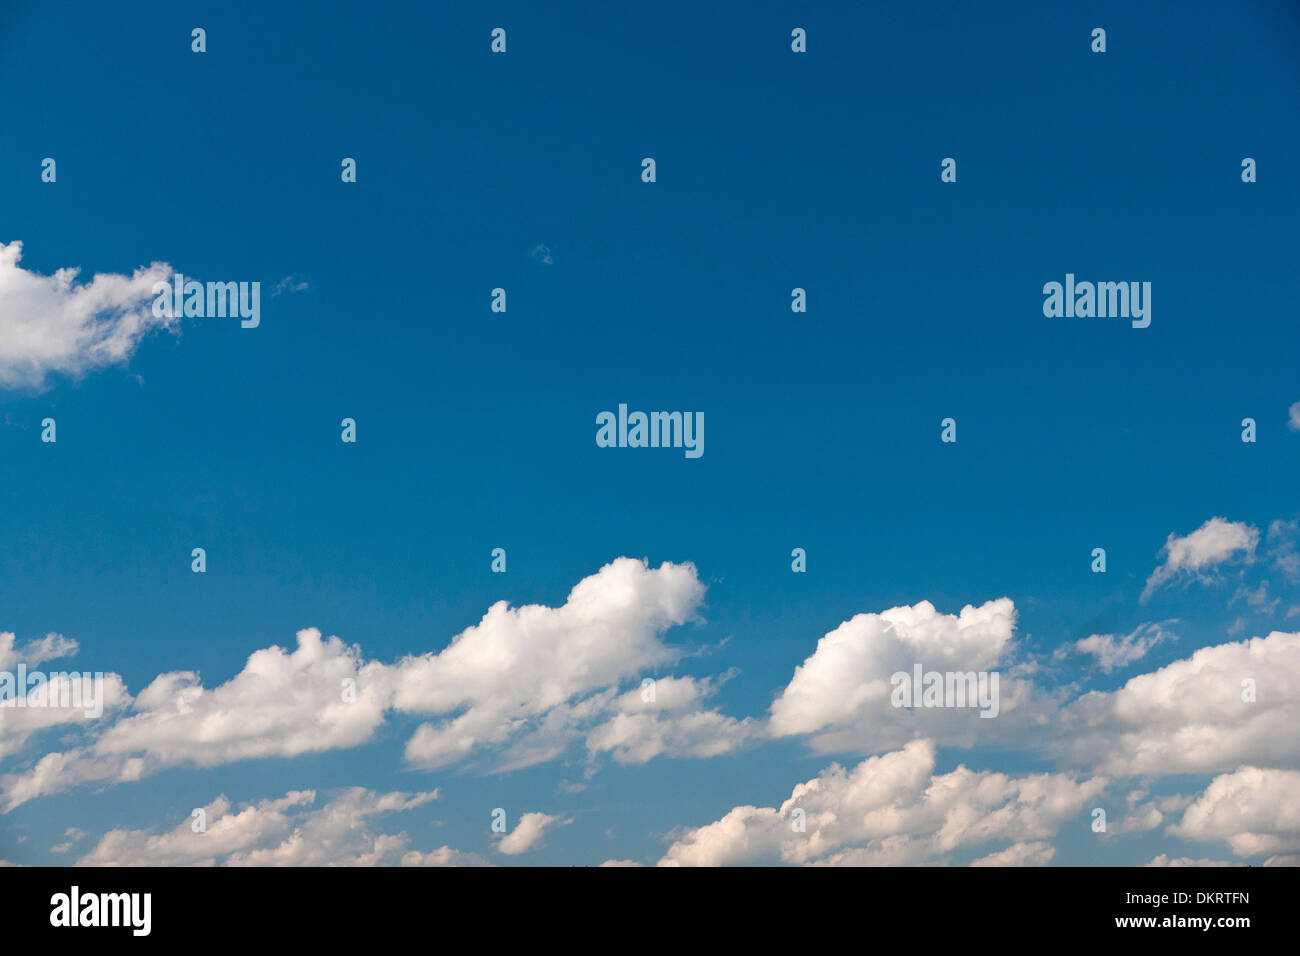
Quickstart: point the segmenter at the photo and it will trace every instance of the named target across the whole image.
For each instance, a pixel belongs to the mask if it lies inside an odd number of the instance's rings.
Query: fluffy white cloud
[[[400,862],[406,865],[483,865],[483,859],[444,847],[426,854],[407,850],[409,841],[405,834],[376,833],[370,823],[378,816],[409,811],[435,800],[438,792],[380,794],[357,786],[344,791],[319,809],[311,809],[317,800],[315,791],[293,791],[278,799],[261,801],[235,810],[223,795],[204,807],[205,829],[197,833],[189,816],[170,831],[114,830],[104,835],[94,848],[77,862],[77,866],[345,866],[385,865]]]
[[[53,727],[90,728],[130,702],[130,697],[119,676],[111,673],[102,675],[102,680],[86,679],[84,674],[65,670],[41,671],[42,684],[30,686],[30,677],[44,662],[74,656],[78,650],[77,642],[54,633],[19,647],[13,632],[0,633],[0,763],[21,751],[34,734]],[[18,687],[20,665],[27,669],[28,686]],[[23,707],[17,706],[19,698],[25,698]]]
[[[160,262],[136,270],[132,275],[96,274],[89,283],[76,282],[80,269],[63,267],[50,277],[21,268],[22,242],[0,243],[0,387],[41,387],[51,372],[79,376],[91,370],[126,361],[149,331],[171,327],[177,320],[153,315],[153,283],[170,280],[172,268]]]
[[[1288,414],[1288,425],[1291,430],[1300,430],[1300,401],[1298,401],[1290,406]]]
[[[1181,573],[1202,576],[1211,569],[1239,555],[1251,562],[1259,540],[1259,530],[1243,522],[1231,522],[1219,517],[1213,517],[1196,530],[1181,538],[1171,533],[1160,553],[1165,555],[1164,562],[1156,568],[1147,581],[1140,600],[1144,602],[1158,589]]]
[[[390,665],[364,659],[359,648],[310,628],[298,632],[295,651],[274,647],[253,652],[242,671],[214,689],[206,689],[193,671],[161,674],[134,699],[126,716],[108,724],[88,746],[47,754],[25,772],[0,780],[8,807],[88,781],[133,781],[173,765],[209,767],[244,759],[282,757],[357,746],[370,740],[391,712],[457,715],[442,722],[421,724],[408,743],[406,753],[410,765],[431,769],[488,749],[499,756],[499,769],[525,766],[558,756],[588,731],[623,715],[621,705],[610,712],[622,681],[649,673],[682,655],[662,640],[665,630],[693,619],[705,592],[692,565],[666,563],[653,569],[645,562],[621,557],[577,584],[562,607],[493,605],[478,624],[457,635],[443,651],[408,657]],[[644,761],[659,753],[707,755],[716,745],[705,738],[714,730],[739,738],[751,732],[750,725],[711,712],[673,712],[646,727],[599,730],[593,753],[613,748],[622,762]],[[668,678],[668,698],[676,696],[678,685]]]
[[[537,812],[529,812],[521,816],[514,830],[500,838],[496,845],[498,851],[507,855],[518,855],[540,847],[546,833],[560,826],[567,825],[572,820]]]
[[[670,847],[659,865],[722,865],[780,861],[793,864],[848,865],[907,865],[944,860],[951,853],[997,842],[1036,843],[1054,835],[1063,823],[1079,815],[1106,786],[1104,778],[1079,781],[1059,773],[1011,777],[1000,773],[971,771],[962,765],[948,774],[934,775],[935,753],[933,741],[917,739],[898,751],[865,759],[850,771],[835,763],[811,781],[798,785],[780,808],[738,806],[714,823],[685,831]],[[1044,851],[1020,849],[1009,856],[1042,857]],[[796,826],[798,809],[804,815],[802,832]]]
[[[142,754],[162,766],[185,762],[206,766],[265,756],[285,756],[354,746],[369,739],[383,720],[385,698],[367,678],[382,671],[380,665],[362,663],[360,649],[332,637],[325,640],[316,628],[299,631],[296,648],[291,654],[278,646],[256,651],[249,657],[243,670],[228,682],[210,690],[203,688],[194,672],[167,673],[157,678],[136,697],[134,714],[117,722],[99,738],[94,751],[100,756]],[[344,696],[345,681],[356,681],[355,701]]]
[[[1127,814],[1119,821],[1111,821],[1105,833],[1104,838],[1151,831],[1163,824],[1170,814],[1183,810],[1192,802],[1192,798],[1178,794],[1147,799],[1148,793],[1144,790],[1134,790],[1126,796]]]
[[[1215,778],[1201,795],[1187,808],[1180,822],[1169,827],[1167,832],[1194,841],[1226,841],[1234,855],[1242,857],[1300,851],[1300,772],[1247,766]]]
[[[793,677],[771,706],[770,731],[774,736],[810,735],[813,747],[822,752],[883,752],[921,735],[942,743],[969,746],[979,737],[1004,736],[1022,731],[1026,724],[1041,723],[1052,706],[1013,665],[1015,610],[1012,600],[1006,597],[977,606],[966,606],[957,615],[940,613],[929,601],[855,616],[821,638],[814,653],[796,668]],[[893,706],[891,676],[898,672],[911,674],[918,663],[928,672],[976,673],[998,669],[998,717],[981,718],[979,708],[905,708]]]
[[[663,631],[693,619],[705,592],[693,565],[665,563],[655,570],[642,561],[621,557],[575,586],[563,607],[493,605],[479,624],[461,633],[442,652],[404,659],[395,667],[394,708],[411,713],[459,713],[445,722],[422,724],[407,746],[406,757],[412,765],[431,769],[457,760],[484,746],[498,745],[530,728],[529,723],[583,695],[638,677],[678,658],[681,652],[661,642]]]
[[[1099,668],[1106,674],[1123,667],[1145,656],[1154,645],[1174,637],[1155,622],[1140,626],[1127,636],[1119,636],[1111,634],[1093,635],[1075,642],[1072,646],[1076,652],[1094,657]]]
[[[359,650],[334,638],[322,639],[319,630],[307,629],[298,633],[298,647],[291,654],[276,646],[251,654],[243,670],[229,681],[209,691],[192,671],[161,674],[131,702],[130,714],[108,725],[88,747],[46,755],[26,774],[8,776],[3,780],[8,807],[84,782],[135,780],[171,765],[213,766],[241,759],[273,756],[288,757],[304,753],[354,746],[370,738],[384,718],[385,697],[365,683],[366,675],[382,670],[382,665],[363,665]],[[344,698],[344,680],[357,681],[354,701]]]
[[[669,677],[656,680],[652,688],[638,688],[621,695],[611,706],[612,716],[587,734],[587,746],[590,754],[611,751],[615,762],[641,764],[661,755],[677,757],[710,757],[734,751],[763,734],[761,723],[752,719],[737,720],[714,709],[704,709],[703,702],[716,691],[716,681]]]
[[[1056,744],[1067,760],[1115,775],[1214,773],[1233,770],[1244,763],[1288,767],[1300,764],[1300,740],[1294,730],[1300,723],[1300,634],[1275,632],[1266,637],[1202,648],[1189,657],[1152,672],[1134,677],[1115,692],[1088,692],[1061,711],[1056,732]],[[1254,700],[1250,696],[1247,681],[1253,682]]]

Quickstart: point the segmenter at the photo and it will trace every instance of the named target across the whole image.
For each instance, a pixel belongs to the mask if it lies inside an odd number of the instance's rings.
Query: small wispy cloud
[[[1108,634],[1095,634],[1058,650],[1056,657],[1061,659],[1070,648],[1076,653],[1092,656],[1105,674],[1143,658],[1153,646],[1161,642],[1173,638],[1172,634],[1165,629],[1170,622],[1163,625],[1156,623],[1143,624],[1127,636]]]
[[[524,813],[513,831],[499,840],[496,847],[499,852],[509,855],[518,855],[541,846],[546,833],[556,827],[569,824],[572,820],[538,812]]]
[[[296,293],[306,291],[310,288],[307,281],[299,279],[295,276],[291,275],[281,279],[272,290],[272,296],[277,297],[286,293]]]

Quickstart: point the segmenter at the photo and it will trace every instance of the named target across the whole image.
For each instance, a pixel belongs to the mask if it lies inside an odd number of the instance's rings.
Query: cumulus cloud
[[[91,851],[77,861],[77,866],[370,866],[401,862],[405,865],[484,865],[483,859],[445,847],[426,853],[408,850],[409,840],[405,833],[390,834],[374,831],[372,821],[379,816],[407,812],[437,798],[437,791],[414,793],[378,793],[359,787],[347,789],[317,810],[315,791],[291,791],[281,798],[261,801],[236,809],[224,795],[202,808],[204,827],[196,832],[194,819],[188,817],[169,831],[115,829],[105,834]]]
[[[171,280],[172,267],[158,262],[127,275],[106,273],[95,275],[89,283],[78,282],[79,268],[63,268],[48,276],[21,268],[22,242],[0,243],[0,387],[42,387],[51,373],[78,377],[94,369],[125,362],[151,330],[171,327],[177,320],[153,315],[153,283]]]
[[[73,656],[78,652],[78,643],[55,633],[19,646],[13,632],[0,633],[0,673],[7,676],[0,680],[6,694],[0,705],[0,763],[22,751],[32,736],[49,728],[88,729],[97,726],[104,717],[126,706],[131,700],[119,675],[111,673],[104,674],[98,688],[100,714],[94,713],[95,707],[88,705],[96,692],[94,684],[86,681],[83,673],[63,671],[40,672],[46,683],[34,686],[17,687],[19,665],[28,669],[28,675],[45,662]],[[24,707],[17,706],[20,697],[26,698]]]
[[[1076,652],[1094,657],[1099,668],[1105,673],[1109,673],[1144,657],[1154,645],[1174,637],[1158,623],[1149,623],[1140,626],[1127,636],[1119,636],[1111,634],[1093,635],[1075,642],[1072,646]]]
[[[211,690],[204,688],[193,671],[161,674],[130,703],[128,714],[107,726],[88,747],[44,755],[28,773],[3,778],[4,792],[10,809],[25,801],[84,782],[136,780],[171,765],[184,764],[209,767],[241,759],[295,755],[356,745],[369,739],[383,720],[385,700],[364,681],[382,665],[362,665],[359,650],[333,638],[325,640],[315,628],[298,632],[298,647],[292,654],[277,646],[252,653],[242,671],[229,681]],[[344,680],[357,681],[355,700],[344,699]]]
[[[538,812],[529,812],[521,816],[514,830],[500,838],[495,846],[498,851],[507,855],[518,855],[540,847],[547,832],[571,822],[571,820]]]
[[[1204,577],[1210,570],[1240,555],[1248,562],[1253,560],[1259,537],[1259,530],[1243,522],[1231,522],[1219,517],[1213,517],[1196,530],[1181,538],[1171,533],[1161,551],[1165,558],[1148,579],[1140,598],[1143,603],[1158,589],[1182,574]]]
[[[978,736],[1006,735],[1023,730],[1027,723],[1041,723],[1052,707],[1013,666],[1015,603],[1004,597],[978,606],[965,606],[958,615],[941,613],[929,601],[855,616],[821,638],[813,654],[795,669],[794,676],[772,704],[769,726],[773,736],[810,735],[813,747],[822,752],[882,752],[921,735],[954,745],[970,746]],[[928,672],[978,673],[1004,667],[999,673],[999,711],[996,719],[981,719],[978,708],[906,708],[893,706],[891,676],[900,671],[910,675],[918,663]]]
[[[405,757],[414,766],[433,769],[463,758],[482,746],[498,745],[532,731],[540,733],[531,763],[554,756],[561,744],[546,737],[556,731],[556,722],[546,725],[547,713],[569,706],[574,699],[642,675],[677,659],[682,653],[661,641],[662,632],[695,618],[704,590],[693,565],[665,563],[655,570],[643,562],[622,557],[576,585],[562,608],[510,607],[504,601],[492,606],[479,624],[461,633],[440,653],[407,658],[395,667],[394,708],[408,713],[457,714],[441,722],[422,724],[408,744]],[[571,713],[560,711],[565,718],[589,718],[594,706]]]
[[[677,757],[710,757],[734,751],[763,734],[761,723],[750,718],[738,720],[702,705],[715,691],[717,682],[707,679],[668,677],[655,681],[653,685],[632,690],[617,698],[611,706],[612,716],[587,734],[587,748],[593,754],[609,750],[617,763],[644,763],[662,754]]]
[[[1300,401],[1298,401],[1290,406],[1288,416],[1288,427],[1292,430],[1300,430]]]
[[[325,639],[312,627],[297,633],[298,646],[291,654],[278,646],[256,651],[248,659],[243,670],[228,682],[210,690],[203,688],[195,672],[178,672],[160,675],[135,698],[135,713],[117,722],[100,737],[94,750],[101,755],[143,754],[161,766],[184,762],[208,766],[256,757],[285,756],[353,746],[369,739],[383,719],[384,700],[367,679],[381,667],[363,664],[359,647],[346,645],[336,637]],[[345,694],[345,682],[356,680],[355,700]]]
[[[928,602],[855,616],[824,636],[774,700],[767,720],[730,718],[713,704],[728,677],[659,676],[649,688],[641,682],[688,653],[666,642],[668,631],[697,618],[705,591],[693,566],[620,558],[579,582],[559,607],[495,605],[444,648],[384,663],[365,659],[360,648],[310,628],[299,632],[295,650],[273,647],[255,651],[236,675],[210,689],[188,670],[159,675],[133,699],[118,682],[113,715],[64,737],[62,752],[47,753],[0,780],[6,808],[86,782],[132,782],[171,766],[212,767],[246,759],[284,758],[366,744],[395,713],[427,717],[405,746],[408,766],[425,769],[478,758],[491,771],[530,766],[585,745],[589,773],[599,757],[634,765],[658,758],[705,758],[730,753],[765,737],[803,736],[818,750],[877,755],[848,770],[833,764],[779,807],[737,806],[712,824],[679,833],[662,864],[781,862],[820,865],[941,863],[968,853],[981,865],[1035,865],[1052,861],[1051,837],[1115,777],[1232,773],[1243,767],[1291,770],[1300,766],[1300,632],[1208,647],[1109,692],[1095,691],[1062,706],[1068,687],[1050,693],[1031,682],[1034,666],[1017,661],[1015,604],[1007,597],[945,615]],[[213,817],[263,837],[200,856],[171,849],[185,834],[126,833],[101,840],[103,857],[129,859],[135,853],[200,862],[308,861],[328,819],[372,818],[365,790],[349,803],[314,810],[302,794],[235,810],[216,802]],[[919,664],[927,671],[1002,672],[1000,716],[982,720],[978,708],[895,708],[890,676]],[[1084,778],[1058,773],[1016,777],[966,769],[935,775],[935,746],[999,743],[1052,756]],[[1191,797],[1153,797],[1134,789],[1114,833],[1146,832],[1184,816],[1171,834],[1220,832],[1191,810]],[[433,866],[482,862],[450,848],[413,849],[397,834],[371,833],[333,858]],[[1095,657],[1105,673],[1141,658],[1167,634],[1150,623],[1125,636],[1093,635],[1070,648]],[[53,633],[20,649],[13,634],[2,634],[0,663],[41,660],[75,652],[76,643]],[[496,846],[506,855],[527,852],[567,818],[529,813]],[[0,760],[19,752],[32,734],[58,722],[23,727],[0,709]],[[1298,849],[1279,838],[1251,852],[1278,860]],[[1243,828],[1230,834],[1239,842],[1278,830]],[[806,832],[791,829],[793,810],[806,812]]]
[[[1244,857],[1300,850],[1300,772],[1247,766],[1215,778],[1197,800],[1188,807],[1180,822],[1167,828],[1170,834],[1201,842],[1224,840],[1234,855]]]
[[[1172,795],[1147,799],[1148,795],[1146,790],[1134,790],[1126,796],[1127,813],[1122,819],[1111,823],[1105,833],[1106,838],[1135,833],[1147,832],[1155,829],[1165,822],[1169,814],[1183,810],[1192,802],[1192,798],[1181,795]]]
[[[422,724],[406,744],[409,765],[432,769],[488,750],[503,770],[553,759],[595,728],[591,753],[614,750],[620,762],[640,762],[659,754],[704,756],[719,746],[706,738],[714,729],[740,742],[753,728],[712,711],[695,712],[675,705],[658,714],[630,714],[650,721],[619,725],[628,704],[618,702],[618,685],[678,659],[682,651],[663,642],[664,631],[694,618],[705,591],[693,566],[667,563],[651,569],[646,562],[621,557],[577,584],[562,607],[493,605],[478,624],[457,635],[443,651],[410,656],[391,664],[365,660],[360,649],[310,627],[299,632],[295,651],[272,647],[254,652],[241,672],[216,688],[206,689],[194,671],[161,674],[132,701],[118,683],[118,693],[130,707],[85,746],[46,754],[27,770],[0,779],[8,810],[34,798],[90,781],[131,782],[173,765],[210,767],[246,759],[282,757],[353,747],[371,740],[392,712],[453,715],[440,722]],[[699,697],[708,685],[666,678],[665,696],[671,706],[687,687]],[[0,739],[22,742],[5,724]]]
[[[774,862],[827,865],[907,865],[946,861],[950,853],[1006,841],[1007,858],[1044,858],[1042,848],[1016,850],[1014,845],[1040,842],[1056,834],[1063,823],[1078,816],[1106,786],[1106,779],[1077,780],[1063,774],[1035,774],[1018,777],[960,767],[948,774],[935,775],[935,743],[917,739],[898,751],[867,758],[849,771],[834,763],[813,780],[798,785],[780,807],[737,806],[716,822],[681,833],[660,861],[661,865],[709,866]],[[982,858],[988,864],[997,859],[992,855]]]
[[[1232,770],[1245,763],[1292,768],[1300,762],[1300,744],[1294,730],[1300,723],[1300,633],[1273,632],[1267,637],[1201,648],[1187,658],[1129,680],[1118,691],[1086,693],[1061,711],[1056,741],[1065,759],[1115,775],[1214,773]]]

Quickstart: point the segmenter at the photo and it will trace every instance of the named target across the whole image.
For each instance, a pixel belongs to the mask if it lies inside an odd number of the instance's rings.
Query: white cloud
[[[1224,772],[1245,763],[1291,767],[1300,763],[1300,740],[1294,732],[1300,721],[1300,634],[1275,632],[1266,637],[1202,648],[1192,655],[1153,672],[1136,676],[1114,692],[1096,691],[1083,695],[1060,712],[1055,744],[1067,760],[1113,775],[1146,775]],[[1254,701],[1248,699],[1246,680],[1254,681]]]
[[[111,714],[129,704],[131,698],[118,674],[104,674],[98,688],[102,714],[96,715],[93,706],[88,706],[96,692],[94,683],[86,683],[84,674],[63,669],[51,672],[40,671],[47,683],[39,687],[17,687],[19,665],[25,665],[29,674],[44,662],[76,655],[78,643],[54,633],[19,647],[13,632],[0,633],[0,671],[10,675],[5,682],[13,681],[14,702],[20,695],[31,701],[42,700],[42,705],[18,707],[12,702],[0,707],[0,763],[22,751],[33,735],[50,728],[87,729],[99,726],[99,721],[111,719]],[[77,683],[76,689],[83,697],[79,702],[71,695],[72,681]]]
[[[1110,825],[1106,833],[1107,837],[1111,836],[1145,832],[1155,829],[1164,822],[1164,815],[1154,804],[1144,804],[1132,810],[1121,820]]]
[[[974,860],[970,865],[974,867],[1002,867],[1047,866],[1055,856],[1055,848],[1043,841],[1017,843],[1005,849]]]
[[[50,848],[52,853],[65,853],[70,852],[73,846],[78,842],[85,838],[86,832],[76,827],[70,827],[65,830],[64,835],[67,840]]]
[[[4,777],[4,790],[9,810],[27,800],[88,781],[133,781],[168,766],[183,764],[208,767],[243,759],[277,756],[282,757],[353,746],[368,740],[384,718],[385,697],[365,680],[382,669],[382,665],[363,665],[359,651],[335,638],[324,640],[315,628],[298,632],[298,648],[290,654],[278,646],[260,650],[250,656],[243,670],[231,680],[211,690],[204,688],[193,671],[161,674],[131,702],[129,714],[108,725],[88,747],[45,755],[29,773]],[[344,700],[343,680],[357,680],[356,700]]]
[[[504,601],[492,606],[479,624],[461,633],[441,653],[403,659],[395,668],[394,707],[404,712],[435,714],[457,712],[456,716],[442,722],[422,724],[408,744],[405,756],[414,767],[434,768],[456,761],[483,747],[499,745],[529,730],[555,731],[543,718],[579,696],[615,686],[626,679],[643,676],[678,658],[682,652],[661,642],[662,632],[695,618],[704,590],[692,565],[663,563],[657,570],[631,558],[619,558],[575,586],[563,607],[553,609],[534,605],[511,609]],[[532,763],[555,756],[557,745],[540,747]],[[573,719],[592,716],[580,707]]]
[[[1014,844],[1038,842],[1055,834],[1063,823],[1079,815],[1106,786],[1104,778],[1078,781],[1061,774],[1038,774],[1016,777],[958,767],[953,772],[936,776],[934,743],[919,739],[894,752],[868,758],[849,771],[835,763],[811,781],[798,785],[780,808],[738,806],[714,823],[684,831],[666,852],[659,865],[723,865],[774,862],[831,865],[907,865],[943,861],[955,851],[1008,841]],[[796,830],[796,808],[804,812],[804,831]]]
[[[530,812],[522,815],[516,825],[514,830],[500,838],[495,846],[499,852],[509,855],[518,855],[540,847],[546,833],[560,826],[566,825],[572,821],[560,817],[537,812]]]
[[[0,671],[9,671],[15,669],[21,662],[31,669],[48,660],[54,660],[74,656],[79,650],[78,643],[59,634],[51,633],[40,639],[28,642],[20,648],[16,642],[16,635],[11,632],[2,632],[0,636]]]
[[[1201,842],[1216,840],[1226,841],[1234,855],[1242,857],[1300,851],[1300,772],[1247,766],[1215,778],[1201,795],[1185,811],[1181,821],[1167,828],[1170,834]]]
[[[1010,597],[965,607],[957,615],[940,613],[928,600],[875,613],[858,614],[821,638],[813,654],[795,669],[792,679],[772,704],[769,726],[773,736],[812,735],[811,743],[819,752],[884,752],[920,735],[954,745],[970,746],[976,738],[1012,734],[1024,729],[1026,723],[1041,722],[1051,706],[1012,665],[1016,611]],[[981,718],[979,708],[903,708],[893,706],[891,676],[897,672],[911,673],[917,663],[927,671],[971,673],[999,669],[999,713],[995,719]]]
[[[293,791],[278,799],[261,801],[236,810],[223,795],[204,807],[205,830],[195,833],[192,817],[187,817],[174,828],[160,833],[149,830],[113,830],[103,836],[92,850],[77,861],[77,866],[343,866],[385,865],[400,862],[407,865],[482,865],[482,859],[444,847],[426,854],[408,850],[407,835],[374,832],[370,821],[379,816],[409,811],[435,800],[437,792],[383,794],[356,787],[347,789],[318,809],[311,809],[316,801],[315,791]]]
[[[1273,614],[1281,603],[1281,597],[1269,598],[1269,582],[1265,579],[1254,590],[1243,585],[1239,587],[1229,602],[1230,607],[1240,600],[1244,602],[1258,613],[1268,615]]]
[[[135,698],[134,714],[117,722],[100,737],[94,749],[99,756],[141,754],[160,766],[187,762],[206,767],[248,758],[295,755],[354,746],[369,739],[383,720],[385,699],[368,680],[381,666],[363,664],[359,649],[332,637],[325,640],[314,627],[298,632],[298,646],[291,654],[278,646],[256,651],[249,657],[243,670],[228,682],[208,691],[193,672],[175,672],[159,676]],[[344,680],[357,681],[355,702],[344,699]]]
[[[734,751],[763,734],[761,723],[750,718],[739,721],[714,709],[704,709],[701,703],[716,691],[716,681],[669,677],[657,680],[653,688],[654,699],[649,701],[646,688],[638,688],[621,695],[611,706],[612,716],[587,734],[587,746],[590,754],[611,751],[615,762],[627,764],[645,763],[659,755],[678,757],[710,757]]]
[[[1111,634],[1093,635],[1075,642],[1073,646],[1078,653],[1094,656],[1102,672],[1109,673],[1144,657],[1153,646],[1174,636],[1166,631],[1158,623],[1149,623],[1140,626],[1127,636],[1119,636]]]
[[[1300,401],[1298,401],[1289,407],[1289,412],[1288,425],[1291,430],[1300,430]]]
[[[1146,799],[1148,795],[1146,790],[1134,790],[1126,796],[1127,814],[1121,819],[1111,823],[1105,833],[1106,838],[1135,833],[1149,832],[1164,823],[1168,815],[1183,810],[1191,803],[1193,798],[1180,795],[1173,795]]]
[[[1231,522],[1219,517],[1213,517],[1196,530],[1181,538],[1171,533],[1160,553],[1165,555],[1165,561],[1156,568],[1147,581],[1140,599],[1143,603],[1158,589],[1181,573],[1204,576],[1207,571],[1231,559],[1241,553],[1247,562],[1252,561],[1259,541],[1259,530],[1243,522]]]
[[[22,242],[15,241],[8,244],[0,243],[0,387],[41,387],[52,372],[77,377],[89,371],[126,361],[149,331],[171,327],[177,320],[153,315],[153,283],[170,280],[172,268],[160,262],[136,270],[132,275],[96,274],[89,283],[77,283],[78,268],[61,268],[50,277],[21,268]]]
[[[705,592],[692,565],[666,563],[653,570],[646,562],[621,557],[576,584],[562,607],[492,605],[480,623],[458,634],[442,652],[409,656],[391,665],[364,660],[360,649],[310,627],[299,632],[295,651],[274,647],[253,652],[242,671],[214,689],[205,688],[194,671],[161,674],[134,699],[127,714],[104,728],[89,745],[43,756],[29,770],[0,779],[8,809],[34,798],[90,781],[129,782],[175,765],[209,767],[245,759],[282,757],[353,747],[371,740],[390,712],[456,714],[441,723],[420,725],[406,745],[410,765],[430,769],[485,751],[495,754],[502,770],[556,758],[592,728],[620,712],[607,713],[621,682],[647,674],[681,656],[682,651],[661,641],[665,630],[693,619]],[[748,732],[748,725],[711,712],[675,715],[646,731],[661,738],[635,742],[603,730],[622,762],[648,759],[656,753],[703,755],[710,752],[709,731]]]
[[[479,854],[460,852],[446,845],[435,850],[425,853],[410,851],[402,856],[400,864],[404,867],[484,867],[493,865]]]
[[[1206,858],[1196,859],[1184,857],[1172,858],[1165,854],[1157,856],[1143,866],[1148,867],[1223,867],[1240,866],[1245,864],[1210,859]]]

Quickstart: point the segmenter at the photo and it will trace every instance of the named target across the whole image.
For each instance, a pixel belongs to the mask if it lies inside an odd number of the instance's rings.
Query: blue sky
[[[189,318],[137,338],[121,361],[98,363],[71,349],[0,390],[0,626],[20,647],[54,633],[78,643],[76,656],[47,665],[116,673],[133,699],[160,674],[194,670],[209,691],[239,675],[249,655],[313,626],[386,665],[441,650],[498,602],[559,608],[576,585],[619,557],[692,566],[702,588],[690,620],[658,634],[679,656],[574,694],[569,704],[652,677],[720,678],[701,710],[752,722],[723,755],[588,760],[591,726],[569,727],[562,753],[525,768],[492,773],[504,743],[430,770],[412,767],[405,750],[418,728],[455,712],[389,712],[356,745],[199,765],[173,757],[140,780],[73,780],[0,815],[0,859],[31,864],[76,862],[110,830],[166,834],[222,794],[238,807],[314,789],[317,810],[349,787],[438,797],[367,824],[423,853],[445,846],[498,863],[653,862],[738,806],[780,807],[797,784],[885,752],[857,711],[834,749],[772,728],[772,707],[823,636],[855,616],[928,601],[944,616],[1006,597],[1015,603],[1014,648],[997,659],[1051,704],[1045,726],[961,745],[938,733],[933,772],[1061,773],[1078,786],[1106,778],[1031,835],[926,850],[899,862],[967,862],[1014,845],[1051,844],[1054,864],[1145,863],[1157,856],[1259,862],[1300,848],[1283,824],[1255,855],[1217,828],[1206,788],[1248,766],[1264,770],[1263,792],[1295,800],[1296,746],[1270,747],[1268,728],[1294,727],[1300,683],[1297,642],[1266,648],[1272,697],[1193,774],[1177,759],[1133,769],[1073,741],[1072,703],[1210,648],[1300,628],[1293,541],[1300,437],[1287,419],[1300,394],[1294,314],[1300,17],[1289,3],[1091,5],[1067,13],[1033,4],[908,4],[879,9],[770,3],[616,11],[602,5],[234,4],[8,4],[1,16],[0,242],[23,244],[0,283],[6,366],[22,365],[22,331],[50,326],[17,292],[20,274],[130,274],[155,262],[200,280],[261,282],[261,325]],[[595,414],[618,407],[703,411],[706,453],[596,447]],[[1044,317],[1042,286],[1065,278],[1152,283],[1152,323]],[[0,757],[6,794],[48,753],[88,752],[139,700],[98,721],[45,728]],[[1168,632],[1139,658],[1109,672],[1073,643],[1157,623]],[[1133,792],[1171,800],[1158,827],[1101,838],[1088,827],[1093,806],[1119,821]],[[555,818],[525,853],[502,853],[488,817],[496,807]],[[1182,565],[1161,550],[1171,535],[1190,541]],[[1231,657],[1217,687],[1259,663]],[[873,848],[862,833],[841,838],[834,852]],[[1144,585],[1164,565],[1172,577],[1143,602]],[[807,30],[808,53],[790,51],[792,28]],[[340,442],[342,418],[357,420],[357,443]],[[939,441],[944,417],[957,419],[957,443]],[[193,547],[206,548],[207,573],[190,572]],[[957,159],[957,182],[939,182],[944,157]],[[507,549],[507,573],[490,572],[494,547]],[[342,158],[357,159],[357,182],[340,181]],[[1257,160],[1258,182],[1241,182],[1242,158]],[[792,288],[807,290],[808,312],[791,312]],[[507,29],[507,53],[488,49],[496,26]],[[794,547],[807,549],[807,573],[791,573]],[[1107,52],[1090,51],[1093,27],[1107,30]],[[41,182],[42,158],[57,160],[57,182]],[[1095,547],[1107,549],[1106,574],[1089,569]],[[40,441],[44,418],[57,420],[57,443]],[[496,287],[509,295],[505,314],[488,309]],[[656,182],[641,182],[642,158],[656,159]],[[189,48],[196,26],[207,30],[207,52]],[[1257,420],[1257,442],[1240,440],[1245,417]],[[772,859],[807,862],[783,843]]]

